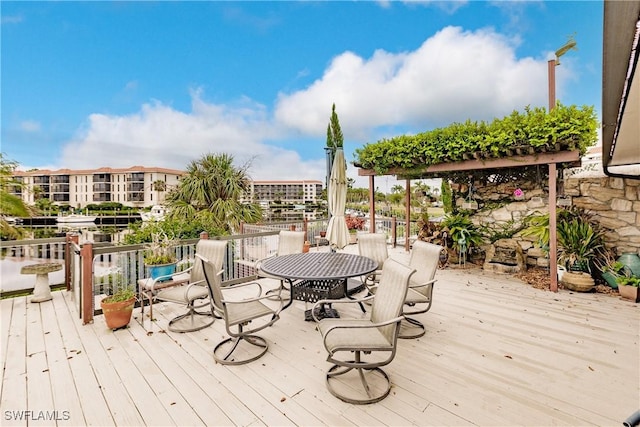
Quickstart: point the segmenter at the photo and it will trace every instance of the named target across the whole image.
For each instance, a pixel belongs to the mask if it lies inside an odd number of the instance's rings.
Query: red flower
[[[363,230],[364,228],[365,223],[365,219],[362,217],[347,215],[345,218],[346,223],[349,230]]]

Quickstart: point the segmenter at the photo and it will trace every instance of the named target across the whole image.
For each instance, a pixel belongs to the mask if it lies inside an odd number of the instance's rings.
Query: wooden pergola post
[[[405,194],[406,224],[405,237],[406,235],[405,242],[405,250],[408,251],[410,250],[409,234],[410,230],[410,224],[411,216],[410,218],[411,208],[411,204],[410,183],[410,179],[406,179],[405,184]]]
[[[374,175],[369,175],[369,202],[370,210],[369,214],[370,220],[370,233],[376,233],[375,218],[375,192],[374,179]]]
[[[556,193],[557,177],[556,179],[557,168],[555,163],[549,163],[549,176],[548,180],[549,190],[548,202],[549,206],[549,258],[550,280],[550,290],[556,293],[558,289],[557,274],[557,236]]]

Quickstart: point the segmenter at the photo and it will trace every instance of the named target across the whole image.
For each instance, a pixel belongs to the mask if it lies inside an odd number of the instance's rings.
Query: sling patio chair
[[[406,296],[410,278],[414,270],[392,259],[388,259],[384,264],[380,281],[375,294],[362,300],[373,299],[369,318],[345,318],[316,320],[323,339],[323,344],[328,354],[327,361],[333,364],[326,374],[327,388],[334,396],[348,403],[359,404],[375,403],[385,398],[390,393],[391,385],[389,377],[381,368],[391,362],[396,355],[398,333],[403,319],[402,309]],[[354,303],[360,300],[319,300],[313,309],[325,303]]]
[[[436,281],[435,274],[438,268],[442,246],[418,240],[413,243],[409,265],[409,267],[417,271],[411,278],[403,312],[405,319],[402,323],[399,338],[417,338],[425,335],[425,327],[423,323],[409,316],[425,313],[429,311],[432,305],[433,289]]]
[[[363,277],[362,280],[365,286],[369,287],[379,282],[382,271],[382,268],[385,262],[389,257],[386,239],[386,235],[378,233],[358,233],[358,249],[359,255],[372,259],[378,263],[378,268],[373,272]]]
[[[278,246],[277,251],[275,254],[257,261],[255,267],[258,277],[275,279],[280,281],[280,288],[269,290],[268,292],[270,295],[274,293],[280,293],[284,290],[288,290],[284,286],[284,282],[281,278],[272,276],[262,271],[261,264],[267,259],[272,257],[300,253],[302,254],[305,240],[305,231],[281,230],[279,233]]]
[[[284,300],[281,295],[264,295],[261,285],[256,282],[243,283],[222,287],[221,282],[221,265],[213,262],[196,253],[196,256],[202,265],[213,311],[224,320],[226,331],[229,337],[216,344],[213,353],[214,359],[219,363],[227,365],[238,365],[248,363],[262,357],[268,349],[268,344],[266,340],[255,333],[272,325],[279,319],[279,315],[284,306]],[[257,292],[252,296],[246,297],[251,291],[250,287],[254,288]],[[245,328],[254,321],[254,327]],[[272,300],[277,297],[277,303]]]
[[[175,332],[190,332],[200,330],[212,325],[215,319],[210,309],[210,304],[207,300],[209,296],[205,281],[204,273],[201,263],[196,261],[190,268],[184,271],[168,277],[163,276],[155,279],[146,279],[140,282],[141,286],[141,295],[150,299],[150,315],[153,322],[153,300],[169,302],[185,305],[187,312],[178,316],[169,321],[168,330]],[[226,242],[214,240],[200,239],[196,245],[196,253],[222,265],[226,249]],[[171,279],[166,282],[162,279]]]

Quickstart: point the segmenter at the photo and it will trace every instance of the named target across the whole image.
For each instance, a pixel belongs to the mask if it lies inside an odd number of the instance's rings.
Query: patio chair
[[[413,243],[409,265],[409,267],[417,271],[411,278],[403,312],[405,319],[402,323],[399,338],[417,338],[425,335],[425,326],[420,321],[408,316],[425,313],[429,311],[432,305],[433,288],[436,281],[434,278],[438,267],[442,246],[418,240]]]
[[[168,330],[175,332],[190,332],[200,330],[212,325],[215,320],[208,301],[203,301],[210,297],[205,282],[204,272],[201,263],[196,261],[190,268],[173,276],[172,280],[178,286],[162,287],[162,282],[158,283],[158,278],[152,281],[146,281],[145,285],[150,302],[150,313],[153,320],[153,300],[170,302],[184,305],[187,309],[186,313],[180,315],[169,321]],[[196,245],[196,254],[200,254],[215,263],[222,265],[226,249],[226,242],[214,240],[200,239]],[[161,288],[153,295],[158,284]],[[207,310],[198,311],[206,306]]]
[[[364,300],[373,299],[369,319],[355,318],[323,319],[318,321],[318,328],[322,335],[324,346],[328,353],[327,361],[333,363],[326,376],[328,390],[336,397],[348,403],[359,404],[375,403],[385,398],[390,393],[391,385],[389,377],[381,368],[391,362],[396,355],[398,333],[403,317],[401,313],[406,296],[410,278],[414,270],[392,259],[388,259],[385,263],[376,295],[364,298]],[[315,305],[320,306],[324,303],[353,303],[359,300],[320,300]]]
[[[282,278],[272,276],[262,271],[261,266],[262,262],[267,259],[275,256],[279,256],[300,253],[302,254],[305,240],[305,231],[281,230],[279,236],[277,252],[269,257],[257,261],[255,267],[258,277],[275,279],[280,281],[280,286],[279,288],[268,291],[269,294],[282,292],[283,290],[287,290],[284,286],[284,282]]]
[[[373,233],[360,233],[358,236],[358,247],[359,255],[367,257],[372,259],[378,263],[378,268],[373,272],[363,277],[362,278],[363,284],[368,287],[372,286],[379,282],[382,271],[382,268],[385,262],[389,257],[385,234]]]
[[[213,353],[214,359],[219,363],[227,365],[237,365],[249,363],[263,356],[269,348],[266,340],[255,333],[272,325],[279,319],[279,315],[284,305],[284,299],[279,294],[277,307],[270,307],[277,304],[272,301],[273,296],[263,295],[261,286],[258,282],[243,283],[225,287],[221,287],[221,265],[210,261],[200,255],[196,254],[202,265],[213,311],[224,319],[226,331],[230,337],[216,344]],[[254,287],[258,291],[251,297],[237,297],[248,294],[247,287]],[[245,329],[250,323],[256,321],[253,328]],[[234,298],[230,297],[235,292],[241,294]],[[270,305],[265,305],[264,300],[270,300]]]

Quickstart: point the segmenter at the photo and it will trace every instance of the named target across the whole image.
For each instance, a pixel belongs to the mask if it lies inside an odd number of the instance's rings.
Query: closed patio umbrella
[[[327,230],[327,238],[332,249],[342,249],[349,243],[349,231],[345,219],[345,211],[347,191],[346,168],[346,164],[343,149],[339,147],[336,152],[331,172],[328,191],[328,207],[331,214]]]

